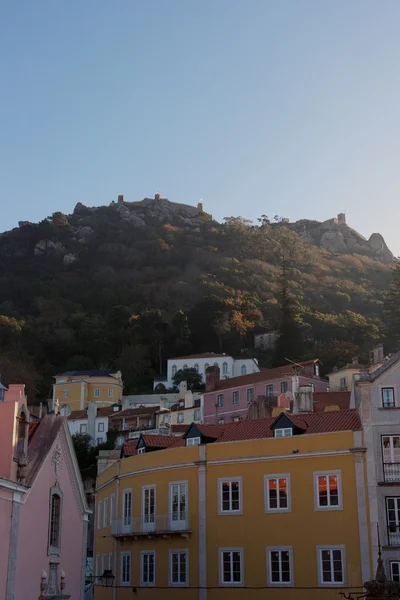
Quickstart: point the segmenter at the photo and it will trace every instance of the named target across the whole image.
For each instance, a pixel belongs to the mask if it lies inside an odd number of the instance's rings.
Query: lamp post
[[[110,569],[106,569],[100,578],[102,586],[108,588],[113,587],[115,577]]]

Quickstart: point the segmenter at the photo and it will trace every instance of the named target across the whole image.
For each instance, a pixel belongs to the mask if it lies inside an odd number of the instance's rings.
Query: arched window
[[[241,367],[241,375],[245,375],[247,374],[247,370],[246,365],[243,364]]]
[[[51,495],[50,508],[50,515],[49,538],[49,548],[60,548],[61,520],[61,506],[62,502],[61,493],[58,489],[52,491]]]
[[[215,362],[214,365],[215,367],[219,367],[218,362]]]
[[[229,363],[225,362],[223,364],[223,370],[222,368],[223,374],[223,375],[227,375],[228,373],[228,364]]]
[[[172,367],[172,376],[175,376],[177,371],[177,366],[174,364]]]
[[[186,364],[183,365],[183,370],[184,370],[188,369],[188,365]]]
[[[206,371],[208,367],[209,369],[209,363],[205,363],[205,371]]]
[[[199,366],[197,363],[194,365],[194,368],[198,374],[199,370]]]

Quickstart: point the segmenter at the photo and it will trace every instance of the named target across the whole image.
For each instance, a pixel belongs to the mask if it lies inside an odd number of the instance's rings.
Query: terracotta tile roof
[[[219,438],[223,435],[225,430],[236,424],[230,424],[223,425],[201,424],[195,424],[200,433],[204,436],[210,439],[214,439],[215,440]]]
[[[297,428],[306,431],[308,427],[307,423],[302,419],[299,417],[286,413],[286,415]]]
[[[28,439],[28,459],[26,485],[31,485],[35,478],[44,460],[51,448],[59,432],[66,420],[65,418],[55,414],[50,414],[38,421],[29,424]],[[31,438],[29,443],[29,434]]]
[[[111,418],[117,418],[135,416],[141,416],[154,415],[161,407],[157,406],[150,407],[130,408],[123,411],[118,411],[113,412]]]
[[[42,419],[39,419],[29,423],[28,432],[28,445],[29,445],[36,431],[40,424]]]
[[[221,358],[225,357],[226,358],[231,358],[231,356],[221,353],[205,352],[207,353],[203,353],[185,356],[175,357],[169,359],[167,359],[171,361],[175,360],[192,359]]]
[[[184,446],[185,444],[184,440],[180,438],[175,436],[165,435],[156,435],[148,434],[146,435],[142,435],[142,439],[143,439],[146,447],[157,448],[166,448],[177,445]]]
[[[350,405],[350,399],[351,393],[348,391],[344,391],[340,392],[319,392],[313,394],[314,410],[316,412],[323,412],[327,406],[332,406],[337,405],[341,411],[342,410],[349,409]]]
[[[176,433],[182,433],[182,434],[186,433],[190,426],[191,425],[183,424],[172,424],[170,428],[171,432]]]
[[[137,447],[137,441],[139,440],[134,440],[136,441],[125,442],[123,446],[124,456],[126,457],[133,456],[137,454],[136,445]]]
[[[287,415],[290,419],[296,420],[296,426],[300,425],[306,428],[305,435],[319,433],[325,433],[343,431],[357,431],[362,429],[357,409],[346,410],[318,413],[306,413],[301,415]],[[216,442],[237,441],[273,437],[273,432],[271,428],[277,417],[264,419],[245,420],[227,425],[222,435],[217,438]]]

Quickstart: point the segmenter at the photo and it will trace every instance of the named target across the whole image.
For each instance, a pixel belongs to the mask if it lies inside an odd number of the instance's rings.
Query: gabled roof
[[[78,410],[72,411],[70,415],[68,415],[67,420],[84,420],[88,418],[87,411],[86,409],[84,410]],[[111,405],[106,407],[98,408],[97,411],[96,417],[104,417],[108,416],[109,417],[116,413]]]
[[[128,457],[133,456],[137,454],[137,444],[138,440],[134,440],[136,441],[129,441],[124,443],[123,448],[123,455],[124,457]]]
[[[69,371],[62,373],[58,373],[55,377],[67,376],[68,377],[92,377],[96,376],[101,377],[112,377],[117,373],[104,370],[83,370],[81,371],[77,370],[75,371]]]
[[[313,392],[313,407],[315,412],[323,412],[326,407],[333,406],[338,406],[340,410],[345,410],[350,408],[350,401],[351,393],[348,391],[343,391],[339,392]]]
[[[145,416],[149,415],[153,415],[160,410],[160,406],[152,406],[150,407],[130,408],[123,411],[113,411],[111,418],[131,417],[145,415]]]
[[[303,431],[306,431],[308,426],[306,422],[302,419],[290,413],[283,412],[277,416],[271,426],[271,429],[275,429],[281,420],[288,420],[296,428]]]
[[[400,360],[400,351],[399,351],[389,358],[382,366],[378,368],[374,371],[369,374],[369,378],[371,381],[375,381],[377,379],[389,369],[399,360]]]
[[[180,437],[168,435],[160,435],[144,434],[138,439],[142,439],[144,443],[147,448],[168,448],[172,446],[184,446],[185,442]]]
[[[180,433],[185,434],[188,430],[190,427],[190,425],[186,424],[172,424],[170,427],[171,432],[176,433]]]

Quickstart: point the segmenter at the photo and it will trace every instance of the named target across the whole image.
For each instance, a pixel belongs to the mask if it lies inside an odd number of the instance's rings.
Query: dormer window
[[[201,443],[201,438],[199,437],[193,437],[195,438],[190,438],[186,439],[186,445],[189,446],[193,446],[200,445]]]
[[[318,379],[319,377],[319,366],[317,363],[315,366],[315,375]]]
[[[137,454],[144,454],[145,452],[145,447],[142,447],[137,449]]]
[[[274,436],[277,437],[291,437],[293,434],[293,429],[291,428],[281,428],[279,429],[275,429],[274,432]]]

